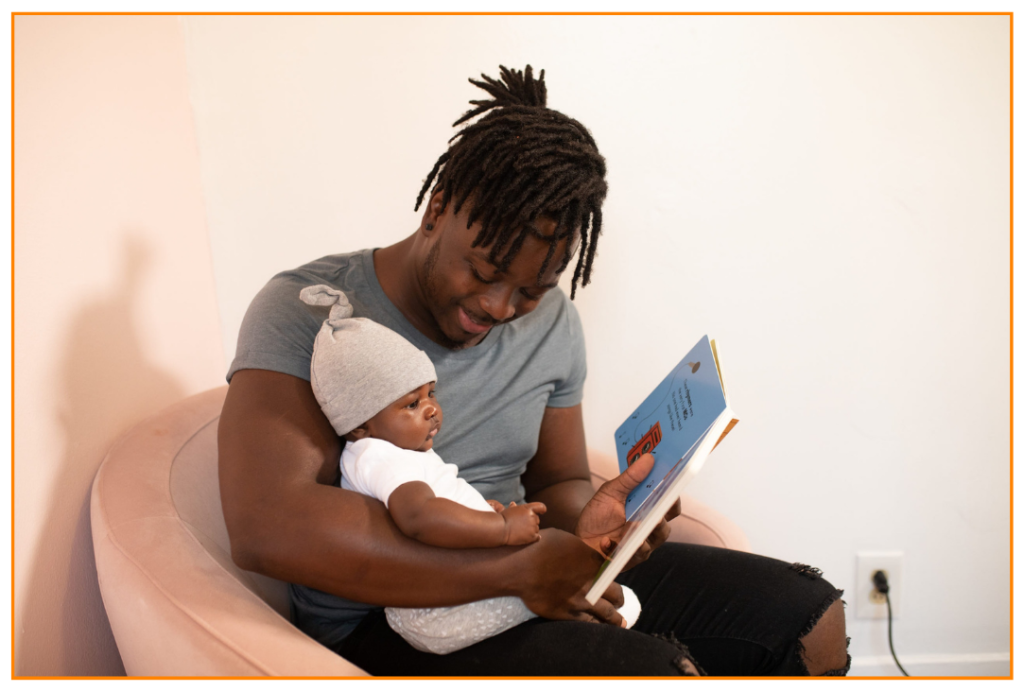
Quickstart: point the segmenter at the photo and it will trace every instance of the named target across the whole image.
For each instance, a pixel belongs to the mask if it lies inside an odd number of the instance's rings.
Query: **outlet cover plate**
[[[890,589],[889,596],[894,620],[900,616],[903,559],[904,555],[902,551],[866,551],[857,553],[856,591],[855,598],[857,619],[887,619],[887,609],[884,598],[872,598],[872,593],[876,591],[871,578],[875,571],[881,569],[886,573]]]

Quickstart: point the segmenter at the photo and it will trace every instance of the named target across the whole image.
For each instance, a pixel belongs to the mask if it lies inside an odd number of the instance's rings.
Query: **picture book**
[[[621,473],[645,454],[650,453],[655,459],[654,467],[644,481],[631,492],[626,501],[626,517],[631,526],[608,557],[587,596],[588,603],[595,603],[679,497],[684,487],[697,473],[710,453],[738,421],[729,405],[715,342],[704,336],[614,433]]]

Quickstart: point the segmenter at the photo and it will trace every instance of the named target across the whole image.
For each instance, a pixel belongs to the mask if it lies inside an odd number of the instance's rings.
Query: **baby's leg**
[[[536,616],[525,605],[521,599],[514,597],[500,597],[452,607],[426,608],[386,608],[385,613],[390,627],[415,648],[428,653],[445,654],[461,649],[505,631]]]
[[[385,612],[388,622],[392,629],[418,650],[430,653],[444,654],[456,651],[498,634],[536,616],[527,608],[521,599],[513,597],[500,597],[452,607],[428,608],[386,608]],[[619,612],[626,619],[627,627],[632,627],[640,613],[640,604],[634,592],[626,586],[622,586],[625,601]]]

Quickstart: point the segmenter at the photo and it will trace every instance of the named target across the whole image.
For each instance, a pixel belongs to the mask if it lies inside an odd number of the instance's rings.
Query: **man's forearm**
[[[285,581],[298,583],[354,600],[375,605],[410,607],[448,606],[503,595],[514,595],[518,590],[511,576],[523,570],[522,560],[508,548],[454,550],[429,546],[409,538],[399,530],[382,504],[374,499],[336,488],[320,486],[301,499],[284,499],[272,515],[278,517],[272,531],[253,516],[251,535],[246,542],[257,547],[249,551],[255,570]],[[280,522],[279,510],[288,518]]]
[[[588,462],[581,405],[569,408],[547,408],[542,421],[536,454],[529,464],[522,480],[526,490],[526,500],[544,502],[547,506],[547,512],[541,519],[543,527],[553,527],[572,532],[584,507],[594,494]]]
[[[541,517],[541,526],[561,529],[572,533],[577,519],[587,503],[593,496],[595,492],[590,480],[570,479],[555,484],[537,491],[526,499],[530,502],[543,502],[547,507],[547,513]]]

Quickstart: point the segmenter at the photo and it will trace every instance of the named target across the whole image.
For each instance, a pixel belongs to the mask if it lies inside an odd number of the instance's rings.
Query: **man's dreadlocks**
[[[575,296],[578,281],[588,285],[602,220],[601,207],[607,191],[605,162],[588,130],[579,122],[547,107],[543,69],[536,80],[528,64],[524,72],[500,66],[501,82],[482,74],[482,81],[468,80],[490,94],[493,99],[469,101],[474,106],[453,124],[453,128],[487,111],[491,112],[458,132],[449,141],[449,149],[436,161],[416,199],[416,210],[436,177],[435,191],[443,191],[442,208],[454,201],[455,214],[469,198],[473,199],[467,227],[480,220],[482,228],[471,246],[490,247],[490,261],[506,272],[540,214],[557,221],[554,237],[543,237],[551,246],[538,275],[538,282],[548,267],[560,239],[568,240],[558,271],[564,271],[571,258],[574,232],[581,230],[580,257],[573,275],[571,297]]]

